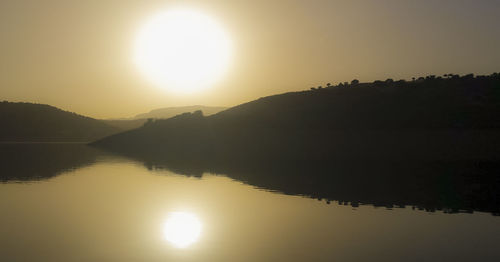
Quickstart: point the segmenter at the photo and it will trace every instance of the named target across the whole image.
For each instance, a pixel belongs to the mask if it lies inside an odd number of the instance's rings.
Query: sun
[[[184,248],[196,242],[201,232],[202,227],[200,222],[196,216],[190,213],[184,212],[172,212],[169,216],[164,226],[164,234],[165,238],[177,248]]]
[[[185,93],[192,93],[214,85],[227,71],[232,53],[232,44],[230,39],[219,23],[207,15],[193,9],[174,9],[159,13],[150,17],[140,29],[136,37],[134,48],[134,59],[137,66],[148,79],[160,87],[176,92]]]

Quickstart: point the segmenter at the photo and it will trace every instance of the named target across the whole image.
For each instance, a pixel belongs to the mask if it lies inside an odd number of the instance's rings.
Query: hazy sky
[[[0,0],[0,100],[37,102],[54,105],[63,109],[98,118],[126,117],[161,107],[199,104],[219,106],[232,106],[264,96],[290,91],[307,89],[311,86],[348,81],[356,78],[363,81],[391,78],[398,79],[431,74],[464,73],[487,74],[500,71],[500,0],[337,0],[239,1],[235,0],[217,1],[101,0]],[[138,29],[153,14],[179,5],[195,8],[218,20],[231,37],[235,49],[231,67],[224,78],[211,88],[199,93],[179,95],[158,88],[142,75],[133,62],[133,42]]]

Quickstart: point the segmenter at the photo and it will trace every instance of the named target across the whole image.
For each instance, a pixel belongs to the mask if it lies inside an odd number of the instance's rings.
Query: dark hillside
[[[57,108],[47,105],[27,103],[22,103],[0,102],[0,120],[1,124],[0,133],[0,141],[17,142],[85,142],[92,141],[118,132],[121,130],[106,124],[98,120],[61,110]]]
[[[451,160],[481,158],[498,158],[500,143],[500,74],[488,76],[462,76],[450,75],[446,78],[428,77],[409,82],[388,80],[365,84],[353,83],[300,92],[289,93],[267,97],[234,107],[211,116],[205,117],[200,112],[193,114],[184,114],[170,119],[153,121],[138,129],[106,138],[94,144],[122,151],[141,152],[161,156],[201,158],[205,161],[245,161],[249,159],[263,161],[287,160],[306,161],[313,159],[393,159]]]
[[[470,128],[500,128],[500,119],[497,114],[500,106],[500,78],[498,74],[485,77],[474,77],[470,75],[462,77],[441,78],[429,77],[409,82],[388,80],[384,82],[379,81],[367,84],[355,84],[334,86],[308,91],[289,93],[262,98],[230,109],[215,115],[213,120],[245,122],[252,125],[257,124],[271,126],[302,128],[307,127],[337,129],[401,129]]]

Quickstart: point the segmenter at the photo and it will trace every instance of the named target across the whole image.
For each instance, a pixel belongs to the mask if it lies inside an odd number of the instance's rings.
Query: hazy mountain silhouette
[[[117,128],[122,131],[125,131],[138,128],[142,126],[148,120],[146,119],[107,119],[103,120],[100,120],[110,126]]]
[[[201,112],[188,113],[164,120],[149,120],[143,127],[118,134],[96,141],[94,145],[143,161],[150,168],[165,167],[184,174],[199,176],[204,172],[221,173],[257,186],[288,193],[348,202],[355,206],[361,203],[392,207],[409,205],[429,210],[443,209],[449,212],[478,210],[498,214],[500,206],[500,117],[500,74],[480,77],[449,75],[445,78],[431,76],[410,81],[377,81],[373,83],[351,83],[267,97],[234,107],[206,118]]]
[[[196,105],[194,106],[171,107],[156,109],[151,111],[147,113],[139,114],[133,118],[115,119],[107,119],[102,121],[111,126],[116,127],[123,131],[129,130],[141,127],[149,119],[166,119],[181,114],[194,112],[200,110],[206,115],[211,115],[219,112],[228,108],[223,107],[213,107]]]
[[[98,120],[62,110],[48,105],[28,103],[14,103],[5,101],[0,103],[0,120],[1,124],[0,133],[0,141],[18,142],[22,141],[37,142],[53,142],[57,141],[72,142],[89,142],[124,130],[113,126],[111,126],[99,120]]]
[[[212,115],[228,108],[224,107],[216,107],[197,105],[192,106],[174,107],[161,108],[153,110],[147,113],[139,114],[134,117],[136,119],[146,119],[150,118],[161,119],[166,119],[184,113],[188,113],[200,110],[205,115]]]

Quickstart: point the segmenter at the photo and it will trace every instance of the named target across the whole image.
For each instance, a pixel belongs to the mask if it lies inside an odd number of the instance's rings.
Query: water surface
[[[221,174],[203,173],[201,177],[181,175],[165,169],[156,169],[142,162],[108,154],[80,145],[1,145],[1,150],[4,161],[1,168],[3,181],[0,185],[0,253],[3,261],[454,261],[498,261],[500,257],[500,218],[489,213],[476,212],[448,214],[442,211],[430,212],[410,208],[387,208],[370,205],[350,206],[331,200],[331,204],[311,198],[285,194],[255,187]],[[180,246],[168,240],[164,227],[174,213],[189,214],[197,219],[201,226],[199,235],[187,245]],[[187,234],[190,226],[187,222]]]

